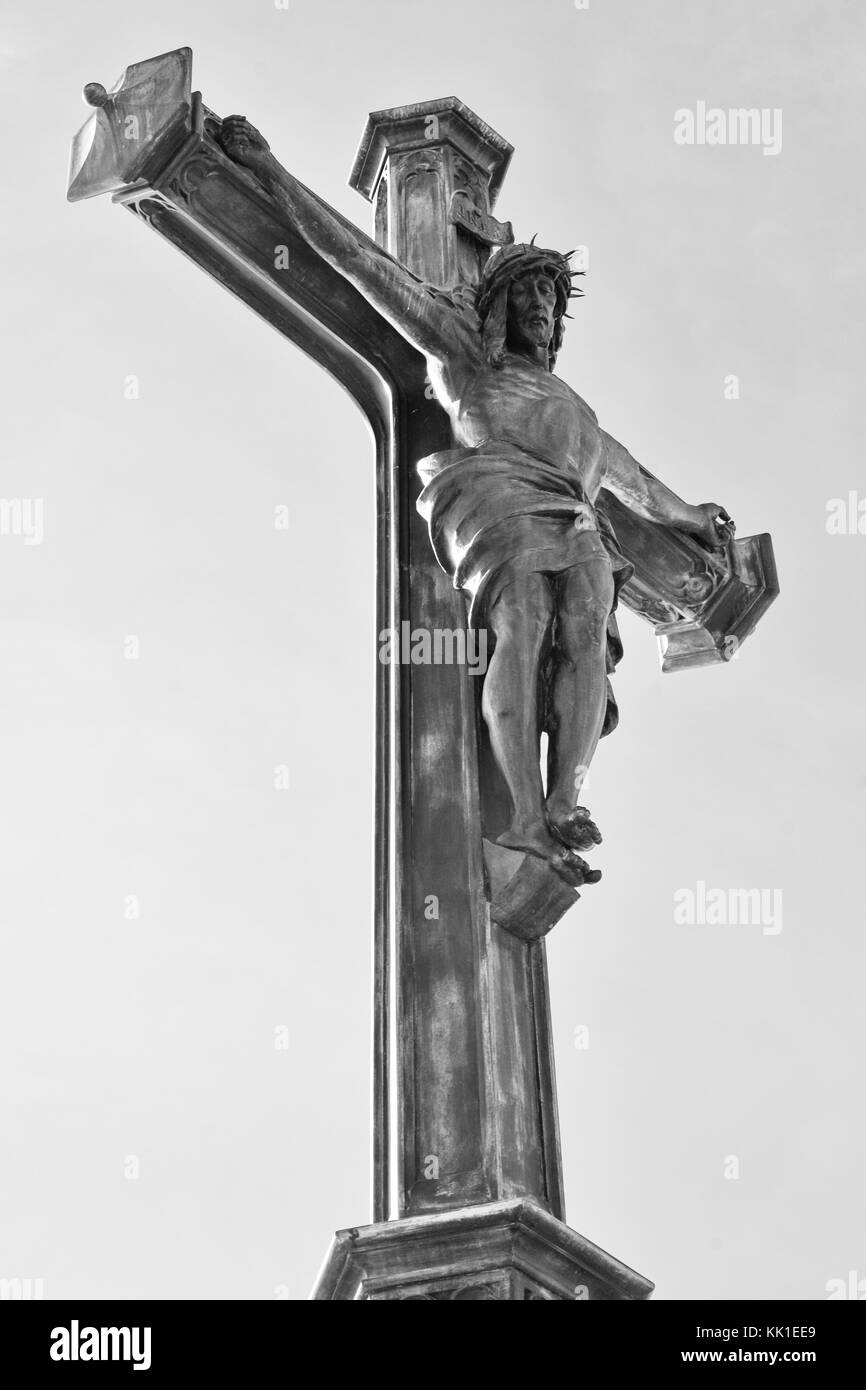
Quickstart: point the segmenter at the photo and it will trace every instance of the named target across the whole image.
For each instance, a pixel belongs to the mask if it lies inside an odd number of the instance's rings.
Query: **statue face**
[[[507,342],[512,350],[525,352],[529,350],[536,356],[541,349],[545,354],[553,337],[556,303],[556,292],[553,280],[543,272],[531,271],[512,282],[509,288],[507,311]]]

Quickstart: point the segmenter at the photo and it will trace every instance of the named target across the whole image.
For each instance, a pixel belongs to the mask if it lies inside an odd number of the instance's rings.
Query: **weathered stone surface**
[[[510,224],[501,224],[491,214],[514,148],[455,96],[371,113],[364,131],[348,183],[375,204],[375,240],[420,278],[437,287],[476,282],[491,246],[514,240]]]
[[[551,1301],[646,1300],[652,1295],[652,1283],[551,1216],[529,1199],[466,1208],[457,1213],[395,1221],[337,1233],[311,1297],[318,1301]]]

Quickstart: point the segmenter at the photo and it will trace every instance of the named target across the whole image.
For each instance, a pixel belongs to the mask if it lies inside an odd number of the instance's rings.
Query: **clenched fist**
[[[717,503],[704,503],[695,508],[695,524],[691,529],[709,548],[722,548],[733,539],[735,532],[735,524],[726,510]]]
[[[258,130],[242,115],[230,115],[223,120],[219,132],[219,141],[227,155],[236,162],[254,172],[260,172],[270,159],[270,148],[268,143]]]

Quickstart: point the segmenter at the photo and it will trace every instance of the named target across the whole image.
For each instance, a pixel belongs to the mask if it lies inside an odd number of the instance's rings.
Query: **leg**
[[[560,579],[556,665],[551,694],[551,725],[549,734],[548,788],[547,811],[551,824],[567,845],[586,850],[602,838],[584,810],[576,810],[581,780],[592,759],[603,727],[607,696],[606,675],[607,622],[614,601],[614,586],[609,562],[601,556],[571,568]]]
[[[511,828],[498,838],[501,844],[543,855],[555,852],[556,844],[546,822],[539,754],[539,670],[542,656],[549,641],[554,615],[554,599],[549,581],[541,574],[518,576],[502,590],[488,617],[496,643],[483,686],[482,709],[490,736],[492,748],[511,795],[514,811]]]

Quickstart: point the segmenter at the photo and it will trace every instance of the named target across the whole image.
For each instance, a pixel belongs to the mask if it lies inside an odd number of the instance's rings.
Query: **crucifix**
[[[586,862],[602,835],[578,797],[596,744],[617,722],[610,676],[621,652],[614,610],[623,603],[654,625],[666,672],[730,659],[778,592],[770,536],[735,539],[732,520],[718,504],[687,504],[639,465],[553,370],[576,277],[567,255],[522,241],[492,212],[513,148],[456,97],[393,108],[370,115],[349,181],[374,207],[374,238],[367,237],[278,164],[265,138],[242,116],[217,117],[191,88],[191,51],[180,49],[129,67],[110,91],[93,82],[83,90],[94,112],[73,143],[68,198],[107,192],[336,376],[370,421],[377,449],[377,640],[388,636],[390,659],[377,661],[375,873],[373,1223],[337,1233],[312,1295],[316,1299],[418,1301],[644,1299],[652,1283],[565,1225],[544,937],[600,874]],[[546,777],[540,761],[542,733],[548,738]]]

